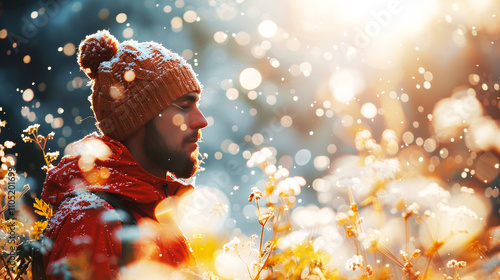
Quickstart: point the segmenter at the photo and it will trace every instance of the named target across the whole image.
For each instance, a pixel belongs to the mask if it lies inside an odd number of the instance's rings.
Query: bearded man
[[[45,232],[44,245],[48,250],[42,256],[46,279],[62,279],[69,274],[83,274],[88,279],[115,279],[119,277],[120,269],[139,260],[166,265],[176,270],[186,269],[195,266],[195,261],[188,243],[178,226],[178,221],[174,215],[178,199],[194,188],[175,178],[190,178],[196,173],[199,165],[198,142],[201,136],[201,129],[208,125],[198,106],[201,90],[201,86],[192,68],[183,58],[155,42],[138,42],[131,40],[120,43],[106,30],[88,36],[79,46],[78,62],[81,68],[91,80],[92,92],[89,98],[99,132],[89,135],[71,146],[71,154],[64,157],[58,166],[49,171],[43,188],[42,199],[51,204],[55,211]],[[160,203],[173,208],[159,218],[157,208]]]

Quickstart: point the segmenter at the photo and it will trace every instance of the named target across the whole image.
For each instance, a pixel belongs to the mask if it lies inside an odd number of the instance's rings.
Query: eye
[[[190,106],[184,105],[179,105],[174,103],[170,104],[184,111],[186,111],[190,109]]]

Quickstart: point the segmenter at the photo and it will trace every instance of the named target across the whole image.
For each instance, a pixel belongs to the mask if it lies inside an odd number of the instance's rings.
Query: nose
[[[209,124],[208,123],[205,117],[199,108],[196,108],[192,113],[192,114],[189,119],[189,126],[193,129],[201,129],[207,126]]]

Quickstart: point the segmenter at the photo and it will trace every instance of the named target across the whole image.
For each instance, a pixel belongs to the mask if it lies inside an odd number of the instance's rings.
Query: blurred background
[[[252,153],[264,147],[271,147],[276,155],[276,164],[289,169],[291,176],[303,176],[306,181],[298,200],[298,205],[332,206],[335,210],[346,202],[327,192],[335,163],[358,153],[355,144],[356,132],[369,130],[376,142],[392,141],[384,153],[398,159],[406,170],[436,179],[442,187],[450,190],[466,186],[474,190],[483,203],[492,205],[485,219],[489,226],[499,225],[500,93],[500,2],[492,0],[274,0],[175,0],[104,1],[100,0],[0,1],[0,119],[7,124],[1,128],[0,142],[13,141],[17,145],[5,151],[15,160],[15,168],[21,177],[18,188],[29,182],[32,194],[24,199],[31,205],[30,199],[40,195],[45,176],[41,151],[32,144],[21,142],[22,129],[39,122],[41,135],[55,131],[55,139],[48,142],[49,150],[63,153],[66,145],[96,130],[88,97],[91,93],[87,78],[76,62],[78,44],[89,34],[105,28],[120,40],[155,41],[180,54],[191,63],[204,87],[200,107],[210,124],[203,132],[202,153],[206,153],[205,170],[196,176],[196,184],[202,191],[196,198],[200,213],[210,208],[214,199],[229,206],[219,219],[208,221],[199,216],[195,222],[214,231],[251,234],[258,231],[255,205],[247,202],[251,187],[257,186],[262,189],[266,181],[265,175],[257,168],[245,166]]]

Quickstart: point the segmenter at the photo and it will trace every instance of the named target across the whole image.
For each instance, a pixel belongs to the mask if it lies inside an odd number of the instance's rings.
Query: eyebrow
[[[178,102],[190,101],[193,102],[198,102],[199,98],[196,94],[196,96],[194,95],[184,94],[186,95],[184,95],[176,100]]]

